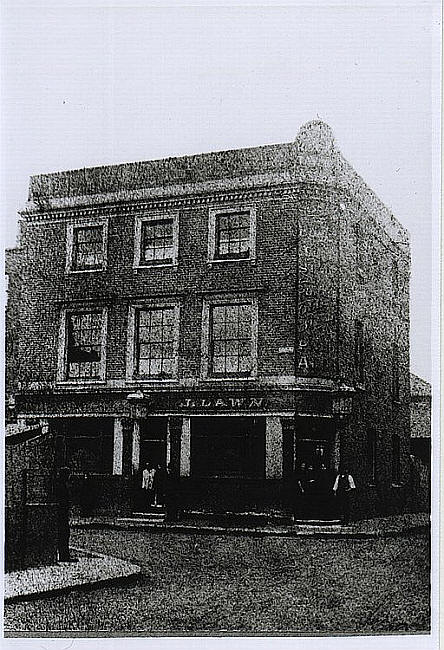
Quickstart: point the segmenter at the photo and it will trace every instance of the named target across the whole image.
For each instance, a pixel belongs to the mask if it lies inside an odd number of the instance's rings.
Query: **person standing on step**
[[[318,477],[317,481],[318,485],[319,514],[319,518],[323,520],[330,519],[332,512],[332,488],[334,484],[334,476],[324,463],[321,463],[318,473]]]
[[[166,471],[164,467],[159,463],[156,468],[153,482],[154,498],[154,505],[161,506],[165,505],[165,487]]]
[[[306,508],[305,517],[311,519],[316,519],[318,516],[317,510],[318,506],[317,481],[317,475],[314,469],[314,466],[310,464],[307,469],[306,476],[306,487],[305,492]]]
[[[146,463],[145,469],[143,470],[142,477],[142,489],[144,493],[144,504],[147,509],[153,504],[154,496],[154,479],[156,471],[151,463]]]
[[[339,472],[336,478],[333,488],[333,492],[335,493],[338,505],[342,525],[348,525],[350,517],[350,497],[353,490],[355,490],[356,486],[353,478],[346,467],[343,467]]]
[[[293,480],[292,498],[293,510],[293,517],[294,521],[305,518],[306,502],[306,463],[302,462],[298,470],[295,470]]]
[[[173,522],[178,522],[180,510],[179,507],[179,479],[177,475],[177,472],[172,464],[169,464],[166,472],[164,485],[165,489],[166,521]]]

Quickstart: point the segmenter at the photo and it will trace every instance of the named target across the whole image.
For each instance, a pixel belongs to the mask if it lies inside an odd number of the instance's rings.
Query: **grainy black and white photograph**
[[[10,638],[54,638],[126,643],[121,637],[152,637],[150,643],[206,636],[202,643],[239,644],[248,636],[297,648],[437,648],[437,554],[439,359],[438,307],[439,281],[440,3],[436,1],[296,2],[285,4],[154,4],[147,1],[3,0],[1,25],[2,241],[5,268],[4,435],[4,636]]]

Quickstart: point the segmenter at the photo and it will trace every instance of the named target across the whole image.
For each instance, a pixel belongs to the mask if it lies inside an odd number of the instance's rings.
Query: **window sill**
[[[198,380],[202,383],[223,382],[227,383],[234,382],[249,382],[257,380],[257,376],[239,377],[203,377]]]
[[[65,274],[68,275],[74,275],[86,273],[93,273],[102,272],[106,270],[106,266],[102,266],[104,267],[92,269],[69,269],[65,270]]]
[[[153,269],[162,268],[177,268],[179,263],[175,262],[169,262],[167,263],[155,264],[133,265],[133,269],[134,271],[141,270]]]
[[[252,257],[243,257],[239,258],[217,258],[209,259],[207,260],[207,264],[208,266],[212,266],[214,264],[221,264],[233,262],[239,263],[238,262],[250,263],[254,265],[256,264],[256,258]]]
[[[179,384],[179,381],[177,377],[172,377],[170,378],[130,378],[126,379],[126,385],[128,386],[143,385],[147,385],[151,384],[155,385],[162,384]]]
[[[96,380],[72,380],[58,381],[55,385],[56,388],[64,389],[88,387],[91,386],[106,386],[106,380],[102,379],[98,379]]]

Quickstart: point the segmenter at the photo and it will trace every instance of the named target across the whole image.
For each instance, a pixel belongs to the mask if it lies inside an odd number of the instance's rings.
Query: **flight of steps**
[[[118,518],[116,522],[117,524],[136,525],[140,525],[147,524],[145,525],[162,524],[165,522],[166,514],[165,510],[161,506],[157,507],[153,507],[150,511],[144,512],[133,512],[131,517],[122,517]]]
[[[295,525],[306,526],[339,526],[341,522],[339,519],[333,519],[329,520],[321,519],[301,519],[294,521]]]

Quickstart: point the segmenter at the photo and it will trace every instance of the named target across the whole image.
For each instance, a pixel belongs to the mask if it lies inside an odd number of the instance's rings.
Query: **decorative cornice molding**
[[[397,245],[409,248],[409,232],[401,225],[370,188],[367,187],[360,177],[355,173],[361,185],[361,192],[354,192],[351,182],[343,184],[339,179],[322,180],[297,178],[288,173],[280,174],[270,174],[242,179],[226,179],[220,183],[198,183],[186,186],[174,186],[163,188],[152,188],[146,192],[156,194],[152,189],[161,191],[162,196],[141,197],[141,191],[122,192],[119,200],[116,193],[91,197],[79,197],[78,205],[63,205],[63,200],[57,200],[55,204],[42,211],[32,208],[23,210],[19,214],[28,224],[34,224],[118,215],[122,216],[142,214],[154,210],[167,210],[197,206],[216,205],[229,202],[253,201],[265,198],[309,198],[317,201],[324,192],[336,192],[349,201],[350,206],[354,205],[359,209],[367,211],[377,223]]]

